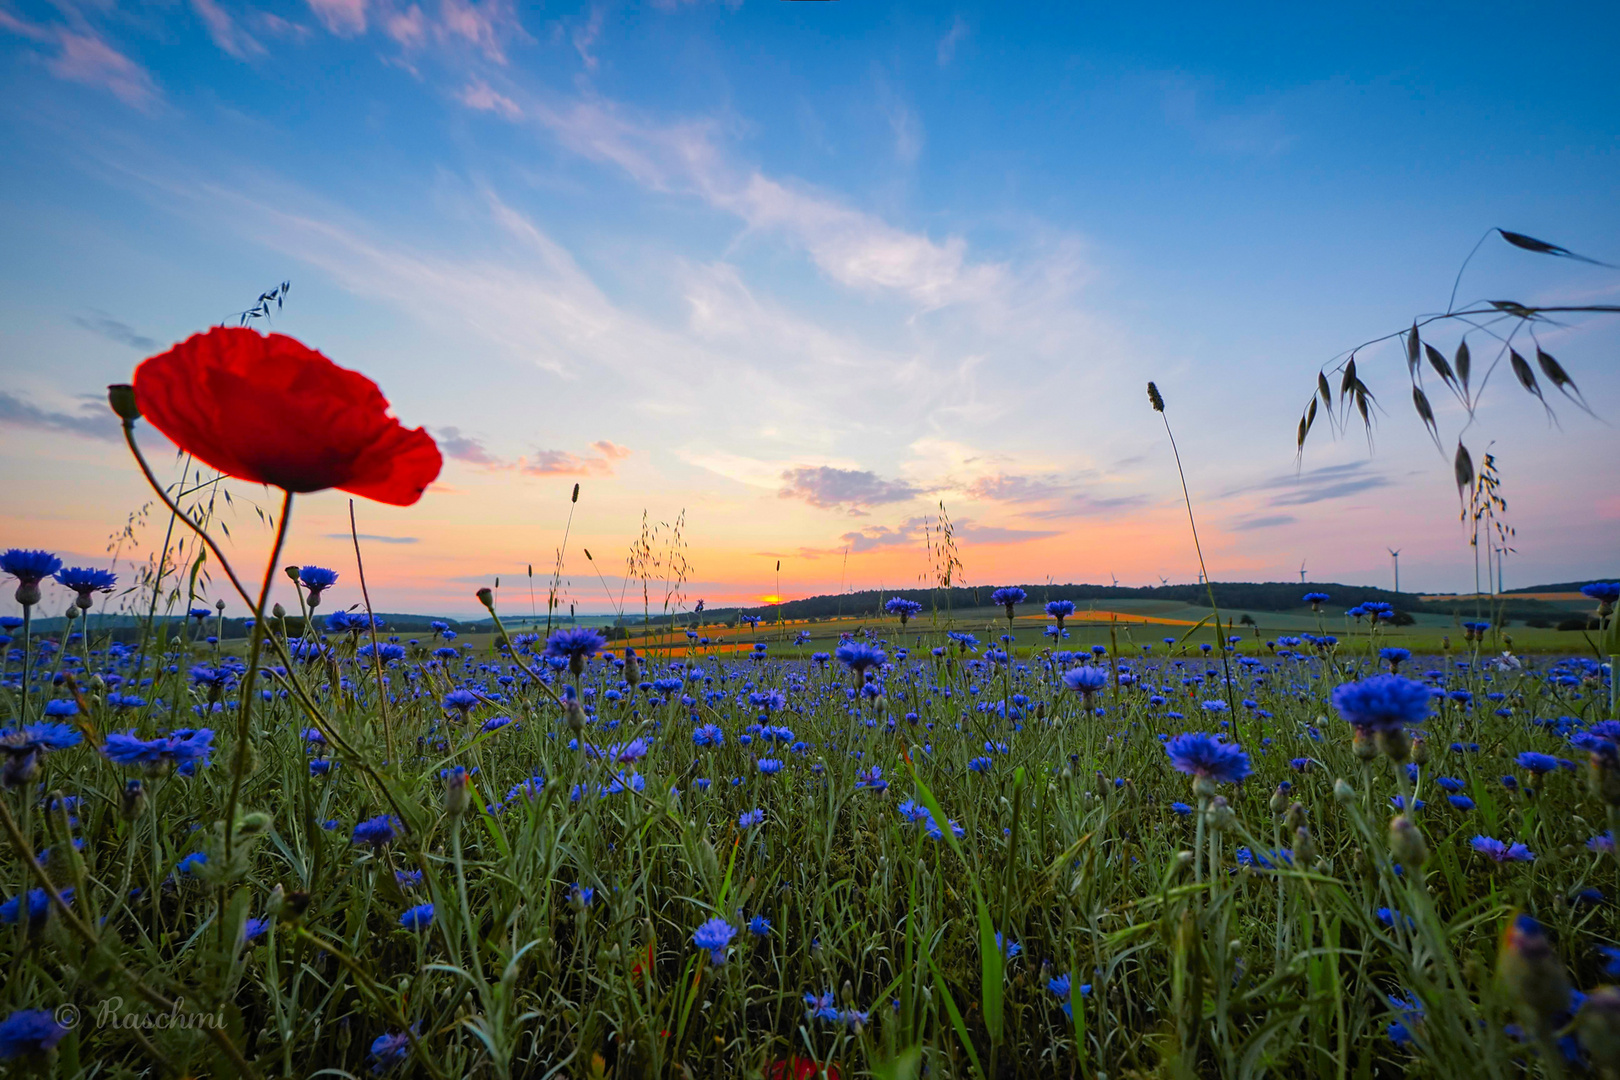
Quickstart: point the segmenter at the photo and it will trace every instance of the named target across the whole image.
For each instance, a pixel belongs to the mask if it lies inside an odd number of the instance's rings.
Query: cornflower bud
[[[1357,728],[1353,738],[1352,749],[1355,756],[1362,761],[1372,761],[1379,755],[1379,749],[1374,739],[1366,732]]]
[[[1412,741],[1410,760],[1422,767],[1430,762],[1430,751],[1426,739],[1420,736]]]
[[[125,821],[133,821],[143,813],[147,804],[147,798],[145,789],[141,780],[132,778],[127,780],[121,793],[120,804],[120,812]]]
[[[1316,861],[1319,853],[1313,838],[1308,828],[1302,826],[1295,829],[1295,841],[1292,851],[1294,865],[1303,867]]]
[[[466,811],[470,801],[468,786],[469,781],[466,769],[458,765],[449,770],[445,782],[444,808],[447,815],[453,818],[460,818]]]
[[[1284,822],[1290,829],[1297,829],[1305,827],[1308,819],[1308,814],[1302,803],[1296,801],[1289,808]]]
[[[1510,920],[1503,934],[1498,960],[1498,977],[1526,1019],[1542,1027],[1557,1013],[1568,1008],[1571,995],[1563,964],[1539,923],[1531,915],[1519,913]]]
[[[1283,814],[1288,805],[1288,791],[1283,786],[1279,785],[1272,794],[1269,801],[1269,807],[1272,814],[1277,815]]]
[[[1235,826],[1237,817],[1224,796],[1218,796],[1210,803],[1209,816],[1209,824],[1212,829],[1223,832],[1229,830]]]
[[[1379,731],[1377,735],[1377,748],[1397,765],[1404,763],[1410,755],[1411,747],[1411,739],[1403,729]]]
[[[1341,777],[1335,780],[1333,791],[1334,799],[1342,805],[1349,805],[1357,802],[1357,794],[1353,786]]]
[[[1427,861],[1429,854],[1426,842],[1420,829],[1403,813],[1390,820],[1389,837],[1391,855],[1396,862],[1415,869]]]
[[[1582,1043],[1592,1055],[1594,1061],[1611,1063],[1620,1062],[1620,986],[1602,986],[1589,993],[1576,1021]],[[1609,1075],[1615,1075],[1615,1067],[1611,1064]]]

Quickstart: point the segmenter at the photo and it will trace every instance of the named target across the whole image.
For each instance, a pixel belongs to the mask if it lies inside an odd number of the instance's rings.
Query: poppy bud
[[[300,567],[295,565],[284,566],[284,574],[291,580],[296,582],[300,579],[301,573]]]
[[[121,816],[127,821],[133,821],[143,813],[146,806],[147,798],[143,783],[140,779],[128,779],[121,794],[120,807]]]
[[[1512,918],[1504,931],[1498,959],[1498,977],[1525,1016],[1542,1023],[1568,1007],[1571,995],[1563,964],[1539,923],[1531,915],[1520,913]]]
[[[493,591],[488,587],[484,587],[477,590],[476,596],[480,603],[493,613],[494,605]]]
[[[1596,989],[1588,995],[1576,1021],[1582,1043],[1596,1061],[1620,1062],[1620,987],[1604,986]]]
[[[259,835],[269,830],[273,821],[272,817],[268,814],[256,811],[241,815],[237,822],[236,833],[237,837],[249,837]]]
[[[112,384],[107,387],[109,406],[125,423],[132,423],[141,418],[135,395],[133,386],[128,384]]]
[[[286,613],[284,607],[278,602],[272,606],[272,615],[277,619],[283,619]]]
[[[1357,802],[1357,794],[1352,785],[1342,778],[1335,779],[1333,791],[1335,800],[1342,805],[1349,805]]]
[[[1429,854],[1426,842],[1420,829],[1406,815],[1402,814],[1392,818],[1389,828],[1389,838],[1391,854],[1395,861],[1405,866],[1416,868],[1426,862]]]
[[[457,766],[449,771],[445,783],[444,809],[447,815],[453,818],[459,818],[466,812],[470,799],[468,787],[468,775],[465,767]]]

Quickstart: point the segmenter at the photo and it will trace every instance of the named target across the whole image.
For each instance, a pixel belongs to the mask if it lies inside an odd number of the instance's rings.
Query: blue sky
[[[323,0],[262,4],[201,0],[144,5],[0,0],[0,129],[11,167],[0,172],[2,467],[23,482],[2,511],[7,540],[93,557],[144,496],[93,399],[143,356],[238,310],[281,279],[294,287],[275,325],[379,380],[405,421],[430,427],[452,457],[439,488],[408,512],[369,507],[380,587],[394,606],[464,610],[468,583],[551,563],[574,481],[585,485],[574,542],[621,554],[641,523],[686,511],[695,591],[723,598],[771,592],[778,557],[786,593],[913,583],[928,570],[922,535],[943,501],[961,536],[970,581],[1195,579],[1169,447],[1141,392],[1150,377],[1167,393],[1217,578],[1294,578],[1302,559],[1322,579],[1385,582],[1388,545],[1403,548],[1403,585],[1471,588],[1473,570],[1446,464],[1411,417],[1400,357],[1369,352],[1361,369],[1387,408],[1375,438],[1320,439],[1296,465],[1291,435],[1320,361],[1444,304],[1456,267],[1488,226],[1506,226],[1620,263],[1620,99],[1611,56],[1620,16],[1612,6],[1339,9],[813,3],[578,5]],[[1509,586],[1613,572],[1615,429],[1566,407],[1553,431],[1533,401],[1497,380],[1465,437],[1478,452],[1495,440],[1518,537]],[[1518,253],[1494,242],[1472,263],[1461,297],[1616,301],[1620,273]],[[1574,323],[1544,338],[1605,417],[1620,398],[1613,325]],[[340,561],[344,501],[318,495],[297,511],[300,558]],[[589,572],[570,564],[572,596],[600,607]],[[1441,407],[1448,444],[1466,418]]]

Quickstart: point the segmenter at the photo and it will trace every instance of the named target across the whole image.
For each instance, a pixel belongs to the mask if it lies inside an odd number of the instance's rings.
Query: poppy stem
[[[230,791],[225,813],[224,852],[227,866],[231,856],[235,834],[235,819],[243,776],[247,766],[253,691],[265,634],[265,610],[271,586],[279,564],[281,552],[286,536],[293,496],[292,492],[285,490],[275,535],[254,613],[254,622],[247,669],[241,684],[241,707],[239,712]]]

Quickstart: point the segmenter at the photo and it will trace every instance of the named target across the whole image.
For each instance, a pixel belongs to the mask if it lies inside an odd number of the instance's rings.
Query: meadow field
[[[210,635],[213,610],[129,644],[99,641],[96,632],[30,636],[7,619],[4,920],[0,959],[7,974],[0,1051],[20,1075],[767,1076],[1485,1076],[1612,1074],[1620,1058],[1620,991],[1597,988],[1620,972],[1615,823],[1620,814],[1620,739],[1608,669],[1596,656],[1504,655],[1482,636],[1439,653],[1426,627],[1339,636],[1275,624],[1220,639],[1174,611],[1114,624],[1017,601],[1010,621],[985,610],[804,625],[678,628],[611,646],[594,628],[400,636],[354,612],[350,584],[316,567],[292,568],[316,632],[292,636],[268,614],[256,670]],[[5,568],[25,571],[48,554],[10,551]]]

